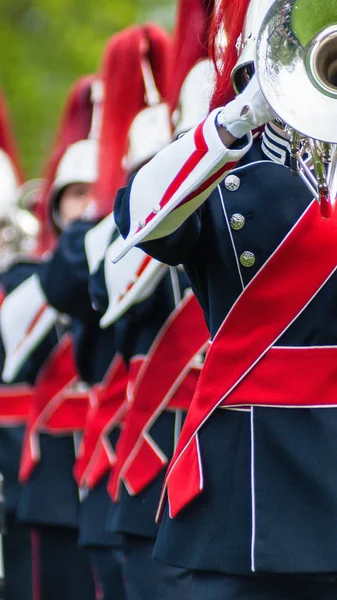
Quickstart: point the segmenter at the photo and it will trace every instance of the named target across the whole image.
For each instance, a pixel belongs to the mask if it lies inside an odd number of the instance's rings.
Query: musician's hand
[[[243,92],[237,96],[234,100],[225,106],[219,113],[217,117],[217,122],[218,126],[222,127],[233,136],[240,139],[250,131],[259,127],[271,121],[275,118],[275,114],[265,99],[262,93],[255,74]]]

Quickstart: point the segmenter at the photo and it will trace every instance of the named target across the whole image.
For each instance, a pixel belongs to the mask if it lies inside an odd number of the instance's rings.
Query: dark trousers
[[[88,549],[94,573],[96,586],[96,596],[97,600],[126,600],[122,571],[123,567],[123,561],[124,557],[121,551],[113,548],[103,547],[89,547]]]
[[[124,535],[124,576],[127,600],[190,600],[188,594],[190,587],[190,574],[187,570],[171,566],[152,559],[152,555],[154,540],[140,536]]]
[[[39,539],[40,573],[40,600],[95,600],[95,590],[93,574],[91,568],[89,556],[85,549],[78,546],[78,530],[72,528],[52,526],[38,527]]]
[[[337,581],[335,577],[320,577],[280,576],[252,577],[234,576],[222,574],[214,574],[200,571],[191,572],[191,595],[187,596],[187,600],[337,600]]]
[[[16,522],[14,513],[6,513],[6,533],[3,537],[4,567],[5,575],[5,596],[6,600],[32,600],[32,561],[31,540],[30,529]]]

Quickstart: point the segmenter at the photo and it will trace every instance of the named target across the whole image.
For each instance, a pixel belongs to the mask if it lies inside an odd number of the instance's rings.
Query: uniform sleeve
[[[165,264],[173,266],[188,262],[192,256],[199,239],[201,224],[201,218],[200,209],[198,209],[175,231],[167,236],[137,244],[145,252],[154,258]],[[122,236],[127,239],[129,228],[128,196],[132,185],[132,180],[127,187],[123,188],[119,191],[115,200],[114,211],[117,226]]]
[[[14,266],[6,275],[5,279],[7,294],[2,304],[0,312],[1,342],[5,352],[5,359],[2,366],[2,379],[6,382],[19,382],[34,383],[41,366],[50,352],[57,340],[56,330],[54,326],[57,320],[57,312],[45,302],[47,301],[40,284],[39,276],[41,264],[27,264],[23,263]]]
[[[46,296],[49,304],[55,308],[58,312],[67,314],[73,317],[84,318],[92,310],[92,306],[88,288],[89,280],[89,272],[84,244],[85,236],[89,229],[93,227],[96,223],[88,222],[76,222],[65,231],[61,236],[57,247],[51,259],[45,262],[41,268],[40,277],[41,285]]]
[[[105,280],[104,259],[94,273],[90,275],[89,280],[89,291],[93,308],[103,315],[107,309],[109,304],[109,298]]]
[[[115,223],[114,214],[112,213],[90,230],[85,237],[85,248],[89,270],[89,291],[93,308],[102,314],[107,310],[109,303],[109,299],[105,279],[105,257],[110,244],[120,235]]]
[[[128,187],[118,194],[115,207],[115,219],[125,240],[124,247],[113,260],[117,261],[135,245],[166,237],[177,231],[205,201],[218,184],[251,147],[252,136],[238,140],[236,145],[229,149],[224,146],[218,134],[215,119],[220,109],[215,109],[206,120],[181,138],[162,150],[134,176]],[[192,219],[187,226],[191,235],[198,222]]]

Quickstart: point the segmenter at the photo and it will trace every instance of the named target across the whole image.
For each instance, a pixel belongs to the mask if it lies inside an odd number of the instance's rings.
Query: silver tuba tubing
[[[321,205],[322,216],[327,217],[332,215],[337,202],[337,3],[323,0],[276,0],[266,14],[257,39],[255,67],[260,86],[266,99],[282,123],[290,143],[293,172],[301,177]]]

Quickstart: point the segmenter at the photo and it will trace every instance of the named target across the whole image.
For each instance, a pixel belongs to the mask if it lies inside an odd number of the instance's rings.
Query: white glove
[[[240,94],[231,102],[224,107],[217,115],[216,122],[218,126],[223,126],[232,135],[237,138],[241,138],[250,131],[259,127],[275,119],[276,116],[267,102],[259,86],[256,75],[254,75],[244,91]]]

